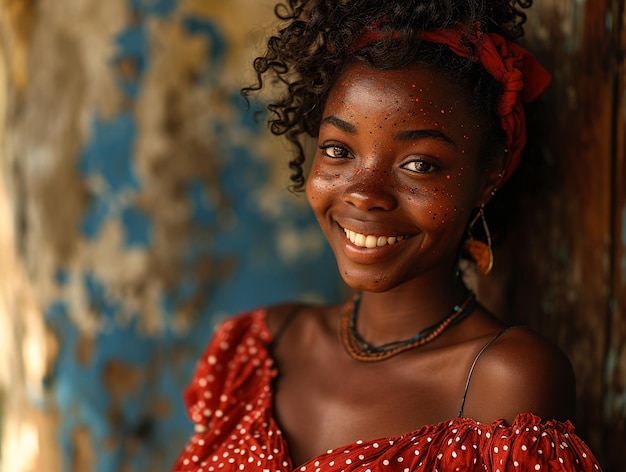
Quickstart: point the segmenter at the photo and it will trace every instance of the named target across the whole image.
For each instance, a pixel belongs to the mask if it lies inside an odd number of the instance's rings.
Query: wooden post
[[[512,322],[527,324],[558,343],[571,358],[577,376],[578,406],[577,430],[590,444],[607,470],[623,470],[623,446],[626,442],[626,178],[625,172],[626,108],[626,78],[624,60],[626,29],[624,1],[572,2],[568,0],[535,1],[529,13],[526,42],[553,75],[553,82],[542,100],[530,110],[536,128],[541,129],[540,146],[528,150],[539,155],[542,167],[533,162],[530,172],[541,173],[544,177],[538,193],[527,199],[513,236],[498,252],[496,269],[491,279],[481,282],[481,290],[491,307]]]

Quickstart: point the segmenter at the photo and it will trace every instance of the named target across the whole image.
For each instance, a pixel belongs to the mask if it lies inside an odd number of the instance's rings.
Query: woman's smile
[[[342,266],[350,265],[363,268],[370,266],[374,268],[392,264],[394,260],[401,260],[410,256],[419,250],[420,233],[405,234],[388,230],[368,230],[364,229],[354,230],[349,229],[349,225],[345,227],[339,224],[334,224],[332,230],[326,233],[332,248],[335,252],[336,257],[341,253]],[[358,225],[360,229],[365,225]]]
[[[346,228],[343,228],[347,238],[356,246],[366,248],[370,248],[382,247],[388,245],[393,245],[401,241],[410,237],[402,235],[398,236],[379,236],[371,234],[364,234],[353,231]]]

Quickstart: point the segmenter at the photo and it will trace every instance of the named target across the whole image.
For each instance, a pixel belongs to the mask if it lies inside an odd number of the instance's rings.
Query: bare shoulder
[[[321,306],[300,302],[290,302],[282,304],[269,306],[266,311],[266,323],[269,330],[273,336],[282,336],[284,332],[294,324],[296,329],[290,329],[290,331],[299,331],[297,327],[304,325],[309,328],[314,324],[326,324],[327,318],[333,307]]]
[[[502,418],[511,423],[519,413],[532,413],[546,420],[555,419],[563,421],[574,420],[575,410],[575,383],[573,371],[569,360],[559,348],[535,332],[522,327],[514,327],[507,331],[483,352],[478,360],[470,382],[464,415],[486,423]]]
[[[281,304],[269,306],[266,310],[266,325],[274,337],[283,330],[297,311],[302,305],[296,302],[289,302]]]

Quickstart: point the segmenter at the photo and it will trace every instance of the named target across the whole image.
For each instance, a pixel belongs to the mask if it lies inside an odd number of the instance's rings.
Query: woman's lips
[[[410,237],[405,235],[398,236],[368,235],[356,232],[346,228],[342,228],[350,242],[356,246],[366,248],[372,248],[395,244]]]

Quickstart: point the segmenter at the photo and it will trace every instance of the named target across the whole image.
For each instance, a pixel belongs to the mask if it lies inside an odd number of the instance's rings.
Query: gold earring
[[[464,245],[464,254],[475,262],[478,273],[482,275],[489,274],[493,266],[493,257],[491,236],[487,224],[484,213],[484,205],[482,205],[468,227],[467,233],[468,237]],[[474,238],[472,231],[479,218],[481,219],[486,241],[484,242]]]

